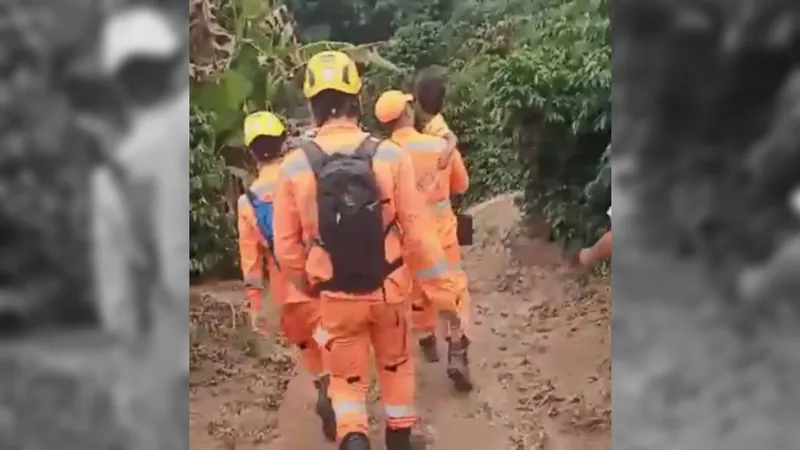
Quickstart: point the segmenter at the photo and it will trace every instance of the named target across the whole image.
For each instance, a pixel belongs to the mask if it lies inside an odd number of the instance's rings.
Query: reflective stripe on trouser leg
[[[321,327],[330,333],[330,338],[327,344],[328,351],[324,352],[330,373],[329,394],[336,418],[337,434],[339,441],[351,433],[369,434],[368,416],[366,407],[368,386],[370,375],[370,338],[369,334],[371,301],[328,299],[324,293],[321,297],[320,309]]]
[[[388,427],[393,429],[410,428],[416,423],[417,417],[413,407],[415,395],[415,369],[411,349],[413,349],[409,322],[402,306],[386,305],[377,307],[374,315],[376,322],[371,332],[378,379],[382,402],[386,410],[386,423]]]
[[[368,420],[368,413],[366,403],[355,401],[347,401],[333,400],[332,405],[336,417],[337,427],[337,440],[341,441],[346,435],[354,432],[367,434],[369,433]]]
[[[384,407],[387,426],[392,429],[398,429],[411,428],[416,424],[417,416],[415,409],[412,405],[394,405],[386,404]]]
[[[348,433],[369,433],[368,415],[366,405],[369,377],[369,358],[368,345],[342,345],[342,340],[336,340],[338,336],[332,336],[333,340],[329,351],[323,350],[331,374],[329,392],[336,418],[337,432],[337,438],[341,441]],[[362,347],[365,351],[361,354]]]

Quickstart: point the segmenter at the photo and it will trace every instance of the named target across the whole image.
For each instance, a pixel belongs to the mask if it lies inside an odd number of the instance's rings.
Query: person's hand
[[[590,267],[595,264],[593,252],[589,249],[582,249],[578,254],[578,261],[582,266],[586,267]]]
[[[449,148],[441,154],[439,156],[437,159],[437,170],[444,170],[448,167],[450,159],[453,153],[454,148]]]

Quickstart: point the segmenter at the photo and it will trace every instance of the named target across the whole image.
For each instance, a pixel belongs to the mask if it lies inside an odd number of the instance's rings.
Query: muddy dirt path
[[[421,417],[421,429],[427,437],[429,450],[511,449],[515,450],[610,450],[610,284],[607,277],[578,277],[564,265],[557,248],[538,239],[528,238],[518,231],[518,212],[508,196],[479,206],[475,213],[476,245],[465,252],[465,264],[470,277],[472,295],[471,356],[477,389],[468,396],[459,396],[452,391],[441,364],[427,364],[418,359],[418,406]],[[192,448],[199,450],[335,450],[335,446],[324,442],[317,430],[317,420],[312,409],[314,394],[310,379],[294,370],[292,354],[279,339],[262,340],[247,332],[243,317],[234,307],[242,297],[239,284],[233,283],[198,289],[193,297],[192,370],[190,389],[190,428]],[[376,444],[380,442],[381,420],[378,416],[373,420]]]

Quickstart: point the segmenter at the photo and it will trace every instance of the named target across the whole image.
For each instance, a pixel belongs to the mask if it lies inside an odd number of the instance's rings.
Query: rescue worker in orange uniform
[[[439,168],[439,158],[449,151],[449,144],[442,138],[419,133],[414,127],[413,95],[394,90],[383,93],[375,103],[375,115],[379,122],[387,126],[391,132],[390,140],[400,146],[411,159],[415,172],[417,188],[423,194],[440,241],[451,269],[458,274],[459,284],[458,311],[462,324],[467,325],[469,302],[466,275],[461,265],[461,254],[457,234],[457,222],[450,198],[466,193],[469,181],[468,174],[460,153],[456,149],[449,158],[447,166]],[[411,304],[413,328],[419,338],[419,343],[426,361],[434,362],[439,360],[435,331],[438,324],[436,306],[427,299],[415,283]],[[467,373],[467,339],[462,329],[448,330],[447,340],[449,344],[448,361],[448,373],[455,372]],[[455,381],[468,382],[455,388],[470,390],[469,379]]]
[[[274,195],[279,175],[284,146],[287,136],[285,129],[279,118],[268,112],[257,112],[246,117],[244,128],[244,142],[257,162],[259,170],[258,178],[240,198],[238,205],[238,225],[240,260],[246,287],[246,295],[252,326],[259,332],[264,332],[265,312],[263,302],[266,273],[268,280],[270,297],[279,309],[281,330],[292,344],[298,347],[306,370],[313,376],[318,395],[316,408],[322,422],[323,433],[330,440],[334,440],[336,429],[335,418],[328,394],[330,378],[326,371],[327,365],[326,334],[320,325],[320,301],[295,288],[286,278],[274,256]]]
[[[448,166],[451,155],[457,151],[458,141],[457,135],[450,129],[442,114],[446,92],[445,79],[440,75],[430,70],[421,72],[416,79],[414,86],[414,96],[417,107],[417,118],[422,122],[421,132],[428,135],[435,136],[445,139],[447,146],[447,151],[441,154],[438,161],[439,168],[443,169]]]
[[[440,137],[446,141],[447,145],[446,151],[440,153],[436,166],[441,170],[447,170],[451,165],[451,156],[458,153],[458,141],[457,135],[450,128],[443,116],[444,103],[446,94],[445,77],[433,70],[424,70],[418,75],[414,85],[414,101],[417,107],[415,121],[420,118],[422,123],[421,132],[427,135]],[[431,318],[434,314],[429,310],[430,304],[426,302],[425,310],[420,314],[414,314],[416,329],[421,330],[429,329]],[[469,290],[464,290],[462,298],[463,312],[469,312]],[[454,209],[459,206],[463,196],[453,191],[451,198],[451,204]],[[456,253],[460,254],[457,248],[449,247],[448,254],[451,261],[455,258]],[[458,157],[463,166],[463,160],[459,153]],[[430,358],[435,359],[431,353]]]
[[[426,296],[442,308],[455,312],[458,293],[457,278],[449,271],[441,246],[425,227],[426,205],[417,190],[411,161],[396,144],[376,139],[359,128],[361,79],[355,64],[344,52],[326,51],[312,56],[306,67],[303,90],[318,128],[315,138],[304,142],[283,161],[275,201],[275,249],[281,268],[298,288],[320,297],[323,326],[329,333],[331,383],[330,391],[337,422],[337,436],[340,450],[370,450],[366,395],[370,378],[370,355],[372,349],[386,420],[386,450],[408,450],[412,448],[412,429],[418,420],[414,407],[415,377],[407,310],[412,270]],[[453,326],[459,326],[457,314],[450,316]]]

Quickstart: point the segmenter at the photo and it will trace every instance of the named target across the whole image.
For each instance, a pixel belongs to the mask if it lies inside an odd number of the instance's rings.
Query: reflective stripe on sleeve
[[[259,277],[245,277],[244,280],[245,286],[249,288],[264,288],[263,278]]]
[[[268,182],[266,183],[258,184],[251,186],[250,190],[258,197],[260,198],[266,195],[274,193],[276,187],[276,183],[272,182]]]
[[[367,416],[367,409],[365,403],[355,402],[333,402],[333,406],[334,412],[336,416],[349,415],[360,415]]]
[[[394,418],[392,419],[401,418],[412,417],[416,416],[416,412],[414,407],[410,405],[388,405],[388,404],[384,406],[387,418]]]
[[[442,275],[447,272],[449,266],[445,260],[439,260],[431,267],[426,269],[420,270],[416,272],[416,278],[419,280],[423,280],[436,278]]]

